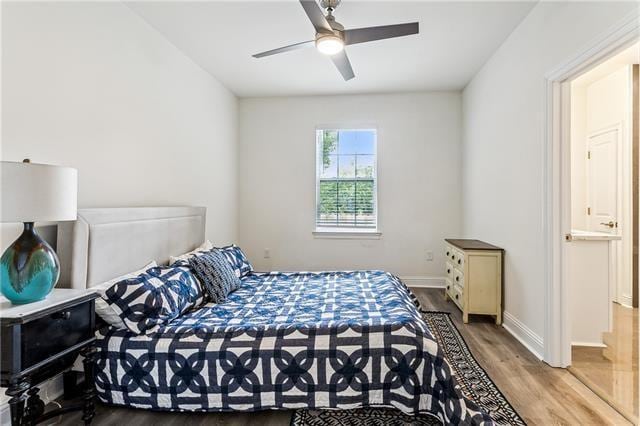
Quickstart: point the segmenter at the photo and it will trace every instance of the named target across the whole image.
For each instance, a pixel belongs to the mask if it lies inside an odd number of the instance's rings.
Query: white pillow
[[[92,288],[96,290],[100,297],[95,300],[95,312],[105,321],[118,329],[125,329],[126,327],[119,315],[109,304],[104,297],[106,291],[115,284],[123,280],[137,277],[139,275],[149,269],[157,266],[157,262],[153,261],[141,269],[113,279],[93,287]]]
[[[189,252],[176,257],[170,255],[169,261],[169,265],[173,264],[177,261],[184,260],[186,261],[192,256],[199,252],[212,250],[214,247],[212,243],[207,239],[202,245],[195,249]]]

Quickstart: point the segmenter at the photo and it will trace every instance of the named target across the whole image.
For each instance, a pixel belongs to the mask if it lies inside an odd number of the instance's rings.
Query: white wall
[[[435,92],[437,93],[240,99],[240,243],[257,269],[302,270],[371,268],[384,269],[405,277],[442,277],[444,267],[443,238],[459,236],[461,225],[460,167],[461,98],[458,92]],[[375,125],[378,130],[378,191],[380,240],[345,240],[313,239],[315,203],[315,127],[325,125]],[[435,261],[426,261],[426,250],[434,251]],[[264,248],[270,248],[271,259],[263,259]]]
[[[234,242],[237,234],[237,100],[233,94],[181,52],[123,4],[114,2],[72,3],[14,3],[2,2],[2,160],[18,161],[28,156],[32,161],[72,166],[79,170],[79,207],[182,205],[200,205],[208,207],[207,236],[217,243]],[[5,233],[2,248],[12,242]]]
[[[464,133],[463,140],[463,228],[466,236],[482,239],[505,248],[505,319],[509,316],[523,338],[536,345],[535,349],[541,352],[544,323],[545,288],[543,230],[543,162],[545,95],[544,75],[577,53],[597,36],[606,31],[638,7],[636,3],[608,2],[541,2],[530,13],[477,74],[463,92]]]
[[[587,88],[587,114],[586,121],[588,134],[600,131],[613,125],[622,124],[624,134],[630,133],[631,103],[631,71],[630,66],[621,66],[619,69],[591,84]]]
[[[235,242],[237,230],[237,101],[234,95],[199,67],[121,3],[12,3],[2,2],[2,160],[19,161],[27,157],[37,162],[67,165],[79,169],[79,207],[118,206],[199,205],[208,206],[207,233],[209,238],[220,243]],[[0,250],[4,250],[22,230],[20,225],[3,225]],[[9,416],[3,388],[0,392],[0,423],[5,424]],[[53,380],[46,388],[50,391],[44,398],[55,397],[61,392],[60,380]]]

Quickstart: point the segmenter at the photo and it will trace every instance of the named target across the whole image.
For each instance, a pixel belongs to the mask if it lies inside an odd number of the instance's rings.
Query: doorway
[[[570,108],[569,132],[570,180],[569,203],[564,207],[570,210],[570,232],[566,235],[564,273],[567,288],[569,325],[567,332],[570,343],[569,370],[580,380],[627,418],[638,423],[638,305],[637,296],[638,270],[634,266],[634,245],[637,253],[638,222],[633,220],[638,214],[638,134],[637,123],[640,118],[640,108],[638,92],[638,69],[640,61],[640,43],[637,43],[567,82]]]

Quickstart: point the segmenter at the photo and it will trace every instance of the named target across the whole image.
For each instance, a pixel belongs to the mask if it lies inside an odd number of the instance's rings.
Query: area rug
[[[526,424],[506,399],[472,355],[466,343],[450,318],[449,313],[428,311],[423,313],[423,317],[450,363],[465,396],[474,402],[491,416],[497,424],[518,426]],[[341,425],[358,426],[439,426],[443,423],[433,415],[423,414],[415,416],[405,414],[398,410],[390,408],[366,408],[353,410],[315,410],[299,409],[294,412],[291,422],[291,426],[337,426]]]

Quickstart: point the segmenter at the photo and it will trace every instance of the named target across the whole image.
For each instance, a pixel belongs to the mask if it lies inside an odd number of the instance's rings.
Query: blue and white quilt
[[[160,410],[211,411],[247,411],[289,408],[336,408],[345,409],[372,406],[395,407],[407,413],[428,412],[435,414],[447,424],[492,424],[492,419],[463,397],[446,360],[414,304],[414,299],[405,285],[393,275],[380,271],[345,272],[251,273],[242,278],[242,285],[221,304],[209,304],[182,315],[148,335],[135,335],[126,330],[104,329],[98,333],[99,355],[96,378],[98,396],[104,403]]]

